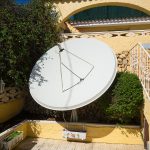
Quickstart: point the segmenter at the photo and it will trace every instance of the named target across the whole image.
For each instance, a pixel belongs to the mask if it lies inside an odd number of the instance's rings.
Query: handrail
[[[130,51],[134,49],[138,44],[137,42],[137,44],[133,46],[130,50]]]
[[[146,50],[141,43],[138,43],[145,52],[145,54],[146,52],[148,56],[150,59],[150,55]]]
[[[137,74],[137,76],[138,76],[140,80],[144,90],[149,100],[150,100],[150,55],[147,51],[143,46],[141,43],[137,43],[130,51],[130,71],[133,73]]]

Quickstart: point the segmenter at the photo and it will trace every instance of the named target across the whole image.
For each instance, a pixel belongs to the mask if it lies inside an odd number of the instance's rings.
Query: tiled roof
[[[109,25],[107,26],[114,25],[123,25],[130,24],[128,25],[135,24],[150,24],[150,17],[139,17],[141,18],[137,17],[139,18],[129,18],[113,19],[109,19],[97,20],[81,21],[70,21],[70,24],[74,26],[75,27],[89,27],[89,26],[93,27],[100,26],[104,26],[105,24],[105,26]]]

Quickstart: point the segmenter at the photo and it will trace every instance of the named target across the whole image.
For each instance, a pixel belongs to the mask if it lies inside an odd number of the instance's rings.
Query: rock
[[[118,62],[118,66],[121,66],[122,64],[122,62]]]
[[[6,87],[5,90],[7,93],[10,89],[11,91],[11,87]]]
[[[18,95],[14,96],[18,99],[22,98],[23,100],[23,96],[19,94]]]
[[[116,59],[119,61],[117,62],[122,62],[122,59],[120,58]]]
[[[126,58],[126,54],[122,54],[122,57],[125,58]]]
[[[3,92],[1,95],[0,93],[0,98],[6,97],[5,96],[5,94]]]
[[[2,101],[4,102],[8,102],[9,101],[9,97],[5,96],[6,97],[3,97]]]
[[[15,93],[7,93],[4,95],[11,98],[9,99],[14,98]]]
[[[122,61],[123,65],[127,65],[128,63],[129,62],[125,59]]]
[[[129,51],[123,51],[122,54],[126,54],[125,55],[129,54]]]
[[[17,92],[18,91],[14,88],[13,88],[9,90],[9,93],[13,94]]]
[[[121,53],[120,58],[123,59],[123,55]]]

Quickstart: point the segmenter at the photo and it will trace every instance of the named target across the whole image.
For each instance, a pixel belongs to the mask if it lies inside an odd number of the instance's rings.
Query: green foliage
[[[21,132],[17,131],[13,131],[12,133],[7,136],[4,140],[5,142],[9,142],[10,141],[17,136],[21,134]]]
[[[16,5],[11,3],[7,2],[9,3],[1,3],[0,7],[0,18],[1,22],[0,27],[0,44],[1,42],[0,49],[0,75],[4,80],[7,84],[11,84],[19,86],[23,86],[27,85],[30,73],[35,63],[42,54],[58,42],[60,42],[60,30],[57,25],[58,15],[55,10],[53,5],[49,1],[49,5],[45,5],[45,0],[34,0],[29,4],[24,6],[20,5]]]
[[[112,101],[110,105],[107,109],[107,113],[109,114],[111,118],[115,120],[119,120],[122,123],[126,123],[130,122],[133,118],[138,117],[140,117],[140,109],[142,108],[143,104],[143,92],[141,84],[138,78],[135,74],[132,74],[127,72],[125,73],[118,73],[117,77],[116,78],[116,82],[114,86],[114,88],[112,92]]]
[[[1,7],[4,6],[2,7],[9,5],[13,5],[14,1],[15,0],[0,0],[0,7]]]

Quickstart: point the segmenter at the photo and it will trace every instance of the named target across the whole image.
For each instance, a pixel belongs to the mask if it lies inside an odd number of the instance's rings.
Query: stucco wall
[[[103,125],[85,124],[81,124],[79,123],[74,125],[78,130],[85,128],[87,132],[87,137],[86,142],[96,142],[109,143],[136,144],[143,144],[143,142],[140,133],[140,129],[135,127],[124,127],[107,125]],[[63,133],[63,129],[67,127],[71,126],[64,123],[49,122],[45,121],[46,122],[43,121],[39,122],[30,122],[28,128],[28,136],[35,137],[48,138],[60,140],[65,140],[62,135]]]
[[[55,0],[55,2],[54,3],[57,9],[60,13],[61,17],[60,18],[61,22],[63,22],[65,21],[72,15],[86,9],[95,7],[100,6],[105,6],[112,5],[119,6],[123,6],[132,8],[137,9],[144,12],[148,14],[150,14],[150,1],[148,0],[80,0],[82,1],[76,0],[62,0],[64,1],[59,0]]]
[[[143,141],[141,137],[141,132],[140,127],[136,126],[124,126],[110,125],[92,124],[88,124],[84,123],[84,124],[79,123],[73,124],[68,124],[59,122],[51,121],[26,121],[0,134],[0,139],[6,135],[13,130],[19,130],[24,131],[24,138],[28,136],[31,137],[37,137],[54,139],[61,140],[65,140],[67,139],[63,138],[63,129],[68,128],[73,128],[79,130],[85,129],[87,132],[87,137],[86,142],[110,143],[127,144],[138,144],[143,145]]]
[[[4,103],[0,103],[0,123],[6,122],[7,121],[13,117],[20,113],[23,108],[24,104],[24,100],[22,99],[17,99],[15,100],[15,99],[9,102]]]
[[[124,51],[128,51],[139,42],[142,43],[149,43],[150,41],[150,32],[146,35],[145,35],[142,33],[136,33],[128,32],[126,36],[122,35],[117,35],[117,32],[111,33],[109,32],[108,34],[107,32],[103,34],[97,33],[98,34],[93,33],[87,34],[89,33],[73,34],[66,34],[65,37],[66,39],[71,38],[78,38],[83,37],[92,38],[96,38],[104,42],[110,46],[114,51],[116,54],[121,53]]]

